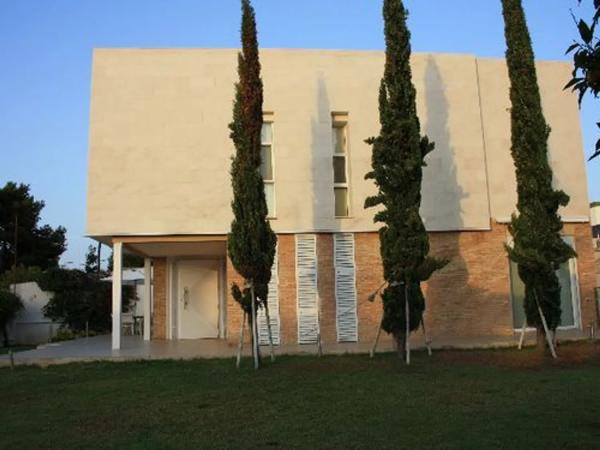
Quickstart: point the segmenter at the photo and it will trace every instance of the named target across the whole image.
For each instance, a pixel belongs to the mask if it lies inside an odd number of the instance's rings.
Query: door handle
[[[189,289],[186,285],[186,287],[184,287],[183,297],[182,299],[184,310],[188,308],[187,307],[189,303]]]

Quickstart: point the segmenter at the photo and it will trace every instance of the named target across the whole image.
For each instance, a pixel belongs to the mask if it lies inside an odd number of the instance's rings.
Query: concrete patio
[[[182,340],[156,340],[144,341],[140,336],[123,336],[120,350],[112,350],[110,334],[41,345],[35,349],[13,354],[15,365],[38,365],[43,366],[76,362],[109,361],[164,360],[168,359],[177,360],[212,358],[234,358],[237,350],[237,346],[224,340],[214,339]],[[519,334],[502,338],[483,337],[475,341],[471,338],[467,340],[433,340],[431,345],[433,349],[447,349],[492,348],[515,347],[519,339]],[[359,343],[340,343],[324,345],[322,350],[324,354],[360,353],[368,354],[373,342],[361,342]],[[282,345],[274,347],[276,355],[291,354],[317,354],[317,345]],[[586,339],[585,335],[578,330],[559,331],[558,339],[564,341]],[[394,351],[395,347],[389,338],[382,336],[376,352],[387,352]],[[424,349],[424,343],[422,336],[416,335],[410,338],[413,349]],[[9,355],[0,355],[0,367],[8,367],[10,363]],[[527,332],[525,345],[535,343],[535,333]],[[251,347],[245,344],[244,355],[249,356]],[[268,355],[268,346],[261,347],[263,355]]]
[[[171,359],[176,360],[214,358],[234,358],[237,351],[237,346],[224,340],[216,339],[181,340],[156,340],[144,341],[140,336],[122,336],[120,350],[111,350],[111,335],[97,336],[41,345],[37,349],[14,353],[14,364],[19,365],[31,364],[44,366],[55,364],[64,364],[74,362],[112,361],[159,360]],[[353,353],[368,353],[371,343],[363,344],[340,344],[324,347],[323,352],[328,354]],[[276,355],[289,354],[317,354],[317,345],[282,345],[274,347]],[[378,347],[378,351],[389,351],[394,350],[389,342],[382,342]],[[0,368],[10,365],[9,355],[0,355]],[[250,356],[250,346],[246,344],[244,350],[244,356]],[[268,355],[268,346],[261,346],[262,355]]]

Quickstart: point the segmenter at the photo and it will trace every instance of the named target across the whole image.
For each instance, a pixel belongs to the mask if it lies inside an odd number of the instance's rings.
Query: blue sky
[[[34,195],[47,203],[42,220],[52,225],[65,225],[68,230],[68,249],[62,261],[81,264],[89,240],[84,238],[90,80],[92,48],[100,47],[238,47],[239,0],[0,0],[0,185],[10,180],[30,184]],[[383,49],[381,0],[255,0],[261,47],[276,48]],[[414,51],[469,53],[481,56],[503,56],[505,48],[500,0],[404,0],[410,15]],[[577,0],[524,0],[536,55],[539,59],[565,59],[564,51],[576,34],[570,11],[589,17],[590,7],[577,7]],[[582,111],[582,126],[587,154],[596,140],[595,122],[600,120],[599,103],[587,100]],[[591,199],[600,199],[600,159],[587,164]]]

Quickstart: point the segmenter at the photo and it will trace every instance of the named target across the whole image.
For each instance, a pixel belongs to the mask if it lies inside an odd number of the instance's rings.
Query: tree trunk
[[[9,347],[10,342],[9,341],[7,325],[6,324],[3,328],[3,339],[4,347]]]
[[[538,327],[536,331],[536,353],[543,354],[548,354],[549,350],[547,344],[543,327]]]
[[[401,331],[399,332],[394,333],[394,338],[396,342],[397,347],[398,357],[403,360],[407,359],[406,358],[406,336],[405,332]]]

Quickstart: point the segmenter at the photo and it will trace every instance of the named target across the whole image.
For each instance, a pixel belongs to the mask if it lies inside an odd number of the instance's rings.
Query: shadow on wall
[[[317,230],[324,228],[335,232],[339,230],[339,221],[334,219],[334,193],[332,189],[333,183],[333,150],[330,146],[332,141],[331,134],[332,111],[327,88],[323,73],[319,72],[317,76],[317,96],[316,100],[317,114],[311,121],[311,133],[312,137],[311,148],[311,176],[312,214],[312,229]]]
[[[313,229],[318,230],[324,227],[333,233],[340,230],[339,225],[339,220],[334,219],[334,192],[332,187],[334,183],[333,171],[332,127],[331,106],[327,86],[322,72],[318,72],[317,77],[317,95],[316,102],[317,112],[311,123],[311,171],[313,194]],[[320,306],[320,329],[323,342],[333,342],[337,341],[336,317],[334,251],[333,234],[329,233],[323,234],[317,234],[318,275],[317,280],[317,289]]]
[[[507,329],[505,320],[500,319],[500,327],[495,321],[503,309],[509,313],[506,296],[488,289],[487,281],[494,275],[485,271],[503,270],[502,266],[494,268],[494,261],[488,259],[502,257],[504,250],[500,247],[494,249],[495,241],[489,242],[490,232],[476,232],[445,231],[441,232],[430,232],[431,254],[450,259],[449,265],[435,273],[425,286],[425,293],[427,301],[426,324],[432,338],[442,337],[480,336],[494,334],[506,334]],[[452,144],[449,129],[449,105],[446,93],[446,86],[434,57],[428,57],[425,76],[427,116],[425,132],[436,145],[435,149],[427,158],[428,167],[425,171],[423,192],[435,202],[434,212],[438,221],[442,218],[443,223],[448,223],[451,230],[460,230],[464,228],[462,202],[469,195],[460,184],[456,162],[457,154]]]

